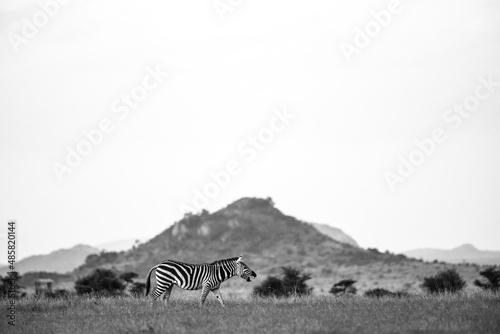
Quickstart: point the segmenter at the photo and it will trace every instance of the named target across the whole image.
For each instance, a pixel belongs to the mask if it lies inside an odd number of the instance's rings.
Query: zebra
[[[219,260],[210,263],[200,264],[191,264],[170,260],[163,261],[150,269],[146,281],[146,286],[145,295],[148,296],[150,288],[150,279],[152,271],[156,269],[156,281],[157,285],[152,295],[151,305],[153,305],[154,301],[163,294],[164,305],[168,305],[169,298],[174,284],[185,290],[197,290],[202,289],[199,306],[202,307],[208,294],[211,291],[224,308],[224,303],[220,291],[220,287],[221,283],[232,277],[237,275],[249,282],[257,277],[257,274],[241,261],[242,256]]]

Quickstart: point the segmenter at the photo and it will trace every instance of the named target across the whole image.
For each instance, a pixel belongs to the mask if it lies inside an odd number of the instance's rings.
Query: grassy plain
[[[200,309],[197,305],[197,294],[176,294],[167,308],[159,301],[152,309],[145,298],[134,299],[130,297],[110,298],[85,298],[73,297],[55,300],[26,298],[16,302],[16,328],[12,330],[3,316],[0,333],[125,333],[396,333],[444,332],[465,333],[500,333],[500,295],[481,293],[437,296],[415,295],[404,298],[385,298],[375,299],[359,296],[317,296],[283,299],[267,299],[247,297],[226,296],[226,308],[221,307],[213,297],[209,297],[205,307]]]

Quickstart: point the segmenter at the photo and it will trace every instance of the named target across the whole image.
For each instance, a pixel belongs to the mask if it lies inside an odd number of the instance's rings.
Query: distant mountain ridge
[[[357,243],[353,238],[346,234],[340,229],[326,224],[312,223],[308,223],[310,224],[317,230],[321,233],[339,242],[345,243],[356,247],[359,247]]]
[[[88,245],[84,245],[80,244],[68,249],[60,249],[44,255],[36,255],[25,258],[17,262],[15,266],[16,271],[22,274],[26,272],[39,271],[62,273],[70,272],[85,262],[86,257],[91,254],[99,253],[99,249]],[[5,266],[0,268],[0,275],[5,275],[9,270],[7,266]]]
[[[75,246],[67,249],[60,249],[47,254],[33,255],[20,260],[16,264],[16,270],[22,274],[27,272],[42,271],[58,273],[62,274],[70,272],[85,263],[86,257],[92,254],[98,254],[103,251],[108,252],[119,252],[128,250],[146,240],[143,238],[139,239],[126,239],[118,240],[93,246],[81,244]],[[7,264],[0,264],[0,275],[5,275],[9,270]]]
[[[482,265],[500,265],[500,251],[487,251],[479,250],[471,244],[465,244],[449,250],[428,248],[424,249],[417,249],[404,252],[406,256],[427,261],[432,261],[436,260],[451,263],[461,263],[465,262],[474,263]]]

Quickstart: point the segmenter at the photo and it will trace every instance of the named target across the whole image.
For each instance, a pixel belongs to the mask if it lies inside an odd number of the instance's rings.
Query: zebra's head
[[[240,256],[236,261],[236,274],[247,281],[247,282],[251,282],[251,280],[256,278],[257,274],[253,271],[245,264],[241,261],[242,256]]]

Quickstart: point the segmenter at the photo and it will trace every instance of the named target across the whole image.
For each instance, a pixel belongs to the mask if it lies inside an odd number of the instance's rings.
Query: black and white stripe
[[[162,262],[152,268],[149,272],[146,281],[146,297],[149,293],[150,287],[150,279],[152,271],[156,269],[156,288],[152,294],[152,302],[164,293],[163,300],[167,303],[174,285],[187,290],[195,290],[202,289],[200,300],[202,306],[209,292],[213,292],[223,307],[224,305],[219,289],[222,282],[234,276],[239,276],[249,282],[258,275],[242,262],[241,257],[219,260],[212,263],[204,264],[191,264],[170,260]]]

